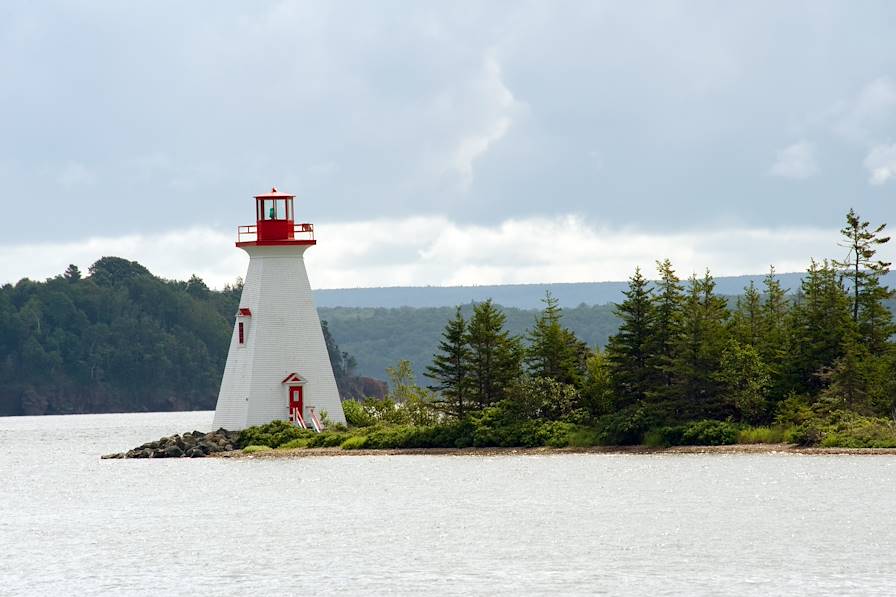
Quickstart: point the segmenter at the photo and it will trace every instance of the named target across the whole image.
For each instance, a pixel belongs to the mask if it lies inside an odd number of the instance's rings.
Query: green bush
[[[245,447],[242,451],[247,454],[251,454],[261,452],[270,451],[273,449],[269,446],[265,445],[250,445]]]
[[[601,417],[597,423],[602,435],[602,445],[632,445],[641,444],[646,432],[659,426],[660,418],[657,413],[643,406],[639,406]]]
[[[285,443],[278,447],[277,449],[290,449],[307,448],[310,440],[307,438],[298,438]]]
[[[347,439],[340,444],[340,447],[344,450],[352,450],[361,449],[366,446],[367,438],[366,436],[354,436]]]
[[[682,445],[726,445],[737,443],[738,430],[737,426],[729,422],[712,420],[702,420],[686,424],[681,437]]]
[[[838,411],[835,415],[834,420],[824,433],[819,443],[824,447],[869,448],[889,448],[896,447],[896,423],[889,419],[866,417],[843,411]]]
[[[359,427],[367,427],[372,425],[376,422],[373,417],[364,407],[361,403],[354,400],[347,400],[342,403],[344,414],[347,422],[350,426]]]
[[[738,437],[738,427],[730,422],[712,420],[701,420],[681,425],[660,427],[652,429],[644,434],[643,444],[653,446],[673,446],[688,445],[703,446],[736,444]]]
[[[266,424],[250,427],[244,430],[239,434],[238,447],[245,447],[251,445],[261,445],[276,448],[293,440],[311,437],[315,434],[313,431],[299,428],[284,420],[277,420]]]

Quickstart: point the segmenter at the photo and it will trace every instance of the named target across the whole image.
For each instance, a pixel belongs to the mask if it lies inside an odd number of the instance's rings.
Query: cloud
[[[624,280],[638,265],[651,272],[656,259],[670,258],[683,275],[709,267],[718,276],[763,273],[773,262],[781,272],[802,270],[810,257],[825,257],[835,245],[835,231],[810,228],[734,228],[654,233],[632,228],[616,228],[594,225],[576,215],[559,216],[510,219],[492,226],[460,224],[442,216],[433,216],[319,224],[316,228],[319,245],[309,250],[306,259],[313,288],[328,288],[415,285],[457,285]],[[27,276],[37,280],[61,273],[69,262],[84,268],[103,255],[115,255],[139,261],[156,274],[167,278],[184,279],[195,273],[217,288],[245,274],[247,255],[234,247],[232,234],[206,228],[192,228],[155,235],[135,235],[110,238],[95,238],[79,243],[47,243],[0,247],[0,271],[8,282]]]
[[[869,183],[875,185],[881,185],[885,183],[896,175],[896,144],[890,145],[878,145],[872,148],[867,155],[864,161],[864,166],[870,172]]]
[[[881,130],[887,128],[896,121],[896,81],[888,76],[881,76],[866,84],[854,98],[841,108],[840,114],[834,124],[834,131],[848,140],[859,143],[869,143],[877,141]]]
[[[818,167],[814,155],[814,147],[806,141],[801,141],[780,150],[777,155],[777,159],[770,169],[770,174],[781,177],[800,180],[809,178],[818,173]]]
[[[473,183],[474,177],[473,165],[476,160],[487,152],[492,145],[504,137],[513,123],[513,114],[518,108],[518,103],[510,89],[505,85],[502,78],[501,67],[493,52],[488,52],[485,58],[481,76],[475,83],[472,90],[481,105],[482,119],[481,125],[476,130],[465,135],[458,144],[452,162],[452,166],[460,176],[462,190],[467,191]]]

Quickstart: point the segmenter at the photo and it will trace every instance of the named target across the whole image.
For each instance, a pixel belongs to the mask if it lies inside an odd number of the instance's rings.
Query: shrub
[[[300,438],[289,441],[277,448],[280,449],[290,449],[307,448],[309,443],[309,438]]]
[[[805,397],[794,394],[790,394],[787,398],[779,403],[776,408],[774,420],[777,425],[801,425],[814,418],[815,414],[809,404]]]
[[[824,439],[825,433],[819,421],[813,419],[795,427],[790,430],[787,435],[787,441],[802,446],[813,446],[817,445]]]
[[[568,439],[567,446],[572,447],[590,447],[602,444],[603,435],[597,430],[592,428],[579,427],[568,434]]]
[[[340,444],[340,447],[344,450],[350,450],[361,449],[366,446],[367,438],[366,436],[354,436],[347,439]]]
[[[843,411],[839,411],[819,443],[825,447],[868,448],[887,448],[896,447],[896,424],[892,420],[872,417],[866,417]]]
[[[687,424],[682,428],[680,440],[682,445],[727,445],[736,443],[738,434],[738,428],[733,424],[725,421],[707,420],[702,420]]]
[[[261,452],[270,451],[273,449],[269,446],[265,445],[250,445],[245,447],[242,451],[247,454],[251,454]]]
[[[274,448],[278,447],[290,441],[297,439],[306,438],[314,435],[313,431],[299,428],[284,420],[277,420],[266,424],[250,427],[242,431],[239,436],[238,447],[245,447],[251,445],[262,445]]]
[[[342,403],[344,414],[348,424],[355,427],[367,427],[372,425],[376,422],[373,417],[364,407],[361,403],[354,400],[347,400]]]
[[[601,417],[598,421],[598,426],[603,437],[601,443],[607,445],[633,445],[642,443],[645,433],[649,430],[656,427],[659,420],[657,413],[642,406],[639,406]]]

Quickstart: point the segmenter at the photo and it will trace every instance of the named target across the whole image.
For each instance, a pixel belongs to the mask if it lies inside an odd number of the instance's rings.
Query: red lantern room
[[[295,224],[294,205],[294,195],[280,192],[274,186],[271,192],[255,196],[256,204],[256,225],[239,226],[236,246],[291,245],[315,245],[313,225],[309,223]]]

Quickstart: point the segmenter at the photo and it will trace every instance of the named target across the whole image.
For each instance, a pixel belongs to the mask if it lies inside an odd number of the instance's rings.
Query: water
[[[210,429],[212,412],[0,418],[0,594],[71,595],[150,595],[198,592],[205,595],[430,594],[792,595],[797,594],[896,594],[896,524],[893,520],[896,458],[886,456],[712,455],[577,455],[472,457],[421,456],[329,457],[286,460],[99,460],[100,453],[119,451],[172,432]]]

